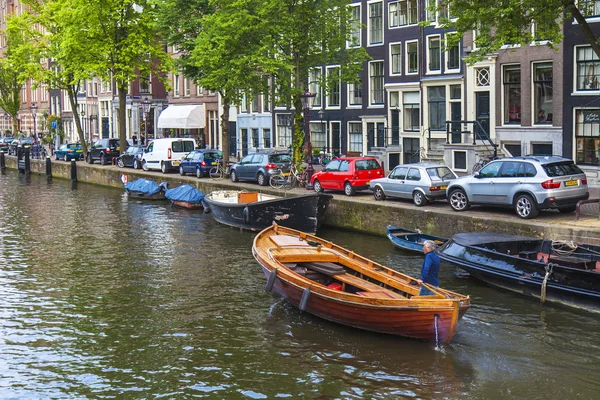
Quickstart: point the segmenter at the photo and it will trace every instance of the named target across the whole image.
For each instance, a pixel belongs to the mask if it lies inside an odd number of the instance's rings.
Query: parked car
[[[157,169],[165,173],[169,172],[172,168],[179,168],[181,159],[196,148],[196,143],[194,139],[190,138],[160,138],[152,141],[147,147],[142,158],[142,166],[144,170]]]
[[[556,156],[526,156],[497,159],[491,162],[474,174],[454,180],[447,188],[448,201],[454,211],[464,211],[474,204],[483,205],[494,205],[514,208],[518,216],[522,218],[535,218],[541,209],[557,209],[562,212],[574,212],[578,201],[587,199],[589,195],[586,176],[580,168],[576,166],[572,160]]]
[[[21,138],[19,139],[15,139],[10,143],[9,148],[9,155],[17,155],[17,150],[19,146],[23,148],[24,149],[30,149],[34,142],[32,138]]]
[[[376,200],[383,200],[387,197],[396,197],[408,199],[412,199],[415,205],[422,206],[430,202],[440,199],[445,199],[447,187],[451,181],[458,177],[450,168],[443,164],[427,163],[416,163],[396,166],[387,177],[371,180],[370,187]]]
[[[283,172],[289,172],[292,160],[289,153],[271,152],[269,153],[255,153],[247,155],[237,163],[233,164],[230,171],[230,176],[232,183],[241,180],[257,181],[259,185],[264,186],[269,184],[270,176],[276,173],[280,170]]]
[[[16,138],[9,137],[5,137],[7,138],[0,138],[0,151],[8,152],[8,151],[10,144]]]
[[[316,192],[321,192],[325,189],[334,190],[343,190],[347,196],[354,195],[356,191],[369,189],[370,181],[379,178],[384,177],[384,171],[376,159],[372,157],[347,157],[343,158],[338,158],[328,163],[323,170],[317,172],[312,175],[311,182]]]
[[[74,159],[77,160],[83,160],[84,156],[82,148],[79,143],[71,143],[69,144],[64,144],[59,147],[54,153],[55,159],[57,160],[61,159],[65,161],[69,161]]]
[[[141,145],[133,145],[128,147],[126,151],[119,156],[117,160],[117,164],[120,168],[127,167],[131,167],[135,169],[141,168],[142,158],[145,148]]]
[[[195,173],[198,178],[208,175],[211,168],[215,166],[223,158],[223,154],[220,150],[208,149],[203,149],[201,150],[194,150],[181,159],[181,162],[179,166],[179,172],[181,176],[191,173]]]
[[[105,165],[111,163],[113,157],[118,157],[120,153],[119,139],[113,138],[104,138],[98,140],[92,144],[88,150],[87,161],[89,164],[93,164],[95,160],[99,160],[100,164]]]

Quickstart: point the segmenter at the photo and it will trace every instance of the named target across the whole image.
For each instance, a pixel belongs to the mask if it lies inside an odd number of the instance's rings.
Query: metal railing
[[[498,145],[491,140],[488,133],[484,128],[479,121],[462,121],[446,121],[446,143],[450,145],[450,139],[451,135],[472,135],[472,144],[475,145],[477,140],[481,141],[488,151],[490,151],[489,146],[492,147],[491,151],[495,160],[497,157],[497,151]],[[469,125],[472,125],[472,131],[467,130]],[[458,126],[460,130],[454,129]]]

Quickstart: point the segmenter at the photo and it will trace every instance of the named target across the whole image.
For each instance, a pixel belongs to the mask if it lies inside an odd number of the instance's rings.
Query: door
[[[331,148],[330,150],[333,155],[339,156],[341,153],[341,136],[340,123],[336,122],[332,122],[331,125]]]
[[[481,128],[477,125],[474,127],[474,131],[476,134],[476,138],[479,139],[489,140],[490,124],[490,115],[489,92],[476,92],[476,120],[480,122]]]
[[[496,203],[495,196],[495,185],[498,178],[497,177],[499,170],[503,162],[492,162],[481,169],[477,177],[473,176],[468,187],[471,193],[470,199],[472,202],[486,204],[492,204]]]
[[[334,174],[339,170],[339,166],[341,162],[340,160],[333,160],[327,164],[323,171],[319,174],[318,179],[320,182],[322,187],[330,189],[333,188],[332,182]]]
[[[339,171],[333,173],[333,189],[339,190],[343,190],[345,182],[351,178],[352,174],[350,170],[350,161],[346,160],[341,160],[339,167]]]
[[[500,169],[494,186],[495,192],[495,199],[493,200],[500,204],[509,205],[511,204],[515,193],[522,187],[525,180],[525,174],[524,163],[512,161],[504,161]]]
[[[461,102],[451,102],[451,121],[461,121]],[[462,143],[462,133],[451,133],[451,143]],[[450,128],[451,132],[461,132],[461,126],[460,122],[452,122]]]
[[[249,175],[248,171],[249,171],[253,156],[254,155],[247,155],[242,159],[236,167],[235,171],[236,171],[238,178],[244,178],[248,176]]]
[[[405,180],[408,169],[407,167],[397,166],[390,174],[386,183],[384,187],[385,192],[391,196],[399,197],[403,197],[402,193]]]
[[[398,165],[400,164],[400,153],[388,153],[388,169],[390,170],[394,168]]]
[[[367,124],[367,151],[370,151],[374,145],[375,139],[375,123],[370,122],[368,123]]]
[[[413,167],[409,169],[406,177],[404,185],[402,185],[402,189],[401,196],[404,198],[412,198],[412,194],[415,189],[420,186],[421,176],[420,169]]]
[[[241,129],[241,141],[242,153],[242,157],[245,157],[248,153],[248,130],[246,129]]]
[[[385,127],[383,122],[379,122],[381,123],[377,123],[377,135],[376,146],[379,147],[385,147]]]
[[[391,116],[392,114],[392,122],[391,143],[392,145],[397,146],[400,144],[400,110],[393,110]]]

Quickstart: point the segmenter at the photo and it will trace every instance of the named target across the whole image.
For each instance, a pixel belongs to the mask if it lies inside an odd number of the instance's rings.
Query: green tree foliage
[[[596,53],[600,56],[600,43],[587,22],[584,16],[593,14],[594,1],[585,2],[574,0],[502,0],[498,1],[476,0],[443,0],[429,7],[429,11],[436,11],[442,15],[447,15],[440,19],[441,25],[446,28],[456,30],[460,35],[449,36],[449,45],[455,44],[465,33],[475,32],[475,41],[476,47],[470,54],[467,61],[472,63],[498,51],[507,44],[527,46],[533,42],[546,40],[549,46],[554,46],[562,41],[563,36],[561,28],[565,19],[570,20],[574,17],[582,31]]]

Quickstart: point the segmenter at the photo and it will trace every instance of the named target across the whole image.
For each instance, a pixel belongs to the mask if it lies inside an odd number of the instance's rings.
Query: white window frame
[[[331,93],[329,92],[327,93],[325,97],[326,97],[325,108],[328,109],[340,109],[341,107],[341,75],[339,75],[340,77],[338,83],[338,88],[339,88],[338,92],[339,100],[338,104],[332,104],[330,103],[331,97]],[[329,80],[329,75],[331,70],[338,70],[338,74],[341,74],[341,70],[339,65],[332,65],[326,67],[326,74],[328,82]]]
[[[367,3],[368,14],[367,23],[367,47],[380,46],[384,45],[384,20],[385,22],[384,14],[385,16],[384,8],[385,8],[382,0],[372,0]],[[371,6],[380,2],[382,12],[381,13],[381,41],[373,42],[373,38],[371,36]]]
[[[577,54],[580,48],[590,48],[591,50],[591,45],[577,45],[573,47],[573,90],[572,94],[581,95],[587,95],[598,96],[600,93],[600,83],[599,85],[599,89],[590,89],[586,90],[578,88],[578,83],[577,81],[579,76],[578,73],[578,56]],[[591,54],[594,54],[593,49]],[[590,61],[594,61],[593,59]]]
[[[358,32],[357,37],[358,35],[358,40],[356,44],[352,46],[352,43],[348,41],[346,43],[346,47],[349,48],[358,48],[362,46],[362,28],[363,30],[362,21],[362,5],[360,4],[353,4],[349,5],[354,9],[358,8],[358,20],[356,21],[357,25]],[[352,16],[352,11],[351,14]]]
[[[462,172],[468,172],[469,167],[468,158],[465,150],[452,150],[452,170]],[[455,165],[455,153],[465,153],[465,164],[466,168],[462,169],[457,168]]]
[[[404,50],[402,46],[402,42],[392,42],[390,43],[389,44],[389,75],[392,76],[400,76],[402,75],[403,63],[403,52]],[[393,69],[394,64],[393,59],[392,47],[397,45],[400,46],[400,52],[396,54],[398,54],[400,58],[398,65],[398,66],[400,70],[399,72],[394,72],[394,67]]]
[[[368,80],[369,90],[368,92],[369,96],[368,100],[369,107],[379,108],[384,107],[385,103],[385,60],[371,60],[368,65]],[[382,68],[383,68],[382,75],[377,75],[383,80],[382,85],[382,103],[374,103],[373,77],[371,74],[371,69],[373,64],[376,63],[381,64]]]
[[[360,81],[361,90],[360,88],[361,94],[361,102],[359,103],[351,103],[351,98],[353,98],[350,93],[354,92],[356,83],[349,83],[346,85],[347,91],[347,108],[361,108],[364,101],[364,83],[362,79],[362,73],[357,74],[361,77],[361,83]]]
[[[440,35],[431,35],[426,37],[426,74],[429,75],[442,74],[442,61],[441,57],[442,53],[442,43]],[[439,69],[431,70],[430,66],[431,62],[430,42],[436,38],[439,43]]]
[[[450,68],[449,63],[449,49],[445,51],[444,50],[445,58],[445,68],[447,72],[451,72],[453,73],[460,72],[461,68],[462,59],[461,54],[462,54],[461,50],[462,50],[461,42],[460,39],[457,45],[458,47],[459,62],[457,68]],[[446,35],[446,38],[451,35],[456,35],[455,33],[453,34],[451,33]]]
[[[404,44],[404,57],[405,62],[404,64],[405,70],[405,75],[409,76],[410,75],[418,75],[419,73],[419,41],[417,40],[413,40],[409,41],[405,41]],[[417,50],[416,55],[417,53],[417,70],[414,72],[409,72],[409,52],[408,54],[409,45],[414,43],[415,45],[416,43]]]
[[[312,108],[323,108],[323,95],[322,97],[323,92],[320,81],[322,77],[323,72],[321,67],[317,67],[309,69],[309,92],[316,94],[313,103]]]
[[[360,151],[361,155],[363,153],[364,141],[364,136],[365,134],[363,125],[361,121],[348,121],[347,126],[347,147],[348,151]],[[360,145],[360,150],[352,150],[350,145],[354,142],[351,142],[350,137],[351,133],[350,130],[350,126],[355,124],[361,126],[361,132],[360,134],[361,138]]]

